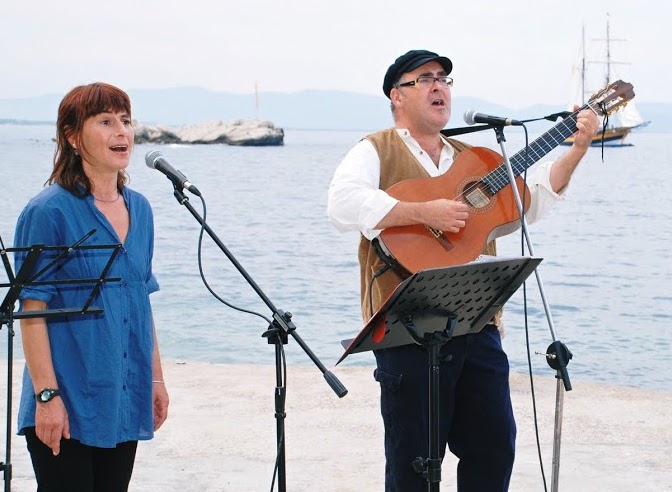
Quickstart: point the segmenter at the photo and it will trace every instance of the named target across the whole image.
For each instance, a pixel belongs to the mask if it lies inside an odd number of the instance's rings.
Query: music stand
[[[337,363],[344,360],[349,354],[416,343],[428,351],[429,365],[428,379],[429,385],[429,440],[429,458],[417,457],[412,464],[415,470],[427,480],[429,492],[438,492],[441,479],[441,459],[439,445],[439,356],[440,348],[453,337],[478,332],[485,326],[541,262],[542,258],[520,257],[505,259],[482,256],[477,261],[464,265],[419,271],[402,282],[393,292],[354,339],[341,341],[346,350]]]
[[[0,255],[9,282],[0,284],[0,288],[10,287],[0,307],[0,327],[7,325],[8,340],[7,369],[7,405],[5,461],[0,463],[0,469],[3,473],[5,482],[4,491],[9,492],[11,488],[12,469],[11,458],[13,355],[14,319],[51,318],[67,316],[101,314],[103,310],[92,305],[103,283],[120,281],[120,278],[106,278],[110,268],[121,247],[121,244],[107,245],[82,245],[86,240],[97,232],[93,229],[71,246],[48,246],[40,244],[27,247],[7,248],[1,243]],[[93,284],[92,289],[83,306],[79,307],[13,312],[24,286],[53,286],[70,284]],[[99,277],[63,280],[38,280],[46,273],[74,252],[81,250],[107,250],[111,250],[109,258]],[[14,275],[7,253],[25,253],[25,258],[18,272]],[[43,252],[56,252],[56,256],[45,266],[35,273],[34,271]]]

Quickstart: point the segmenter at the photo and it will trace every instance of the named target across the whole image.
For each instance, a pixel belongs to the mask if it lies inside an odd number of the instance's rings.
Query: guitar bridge
[[[443,235],[443,232],[440,230],[432,228],[433,227],[426,226],[427,228],[434,237],[438,239],[440,237]]]
[[[443,231],[433,228],[429,226],[425,225],[426,228],[439,243],[443,247],[445,251],[450,251],[454,246],[447,238],[443,232]]]

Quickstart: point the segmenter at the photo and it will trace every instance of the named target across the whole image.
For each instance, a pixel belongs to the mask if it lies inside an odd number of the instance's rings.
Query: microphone
[[[467,110],[464,115],[464,121],[469,125],[473,125],[477,123],[481,123],[499,126],[511,126],[509,125],[520,126],[524,125],[520,121],[508,118],[493,116],[475,112],[475,110]]]
[[[195,195],[200,197],[201,193],[186,177],[185,175],[171,166],[159,150],[146,153],[145,160],[147,166],[157,170],[164,174],[168,179],[172,181],[175,186],[181,189],[186,189]]]

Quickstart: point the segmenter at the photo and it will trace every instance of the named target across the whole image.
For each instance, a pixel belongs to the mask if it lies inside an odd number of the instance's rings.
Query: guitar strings
[[[545,134],[539,137],[528,146],[527,152],[535,158],[533,162],[536,162],[546,155],[576,130],[576,124],[578,112],[590,105],[587,104],[563,120]],[[472,183],[463,190],[455,199],[466,202],[466,196],[477,188],[482,182],[493,195],[509,183],[508,173],[506,170],[506,166],[502,163],[477,181]],[[520,175],[526,168],[524,165],[526,159],[520,155],[525,153],[525,148],[517,153],[510,159],[515,176]],[[560,129],[561,127],[570,132],[568,136],[564,136]],[[547,136],[552,138],[553,145],[549,143],[545,140]],[[560,138],[559,140],[553,137],[552,133],[557,133]],[[537,152],[537,147],[542,147],[543,153]],[[571,127],[567,124],[568,120],[573,123]],[[492,185],[496,185],[497,189],[493,189]],[[547,148],[543,149],[543,143]]]
[[[595,95],[585,104],[569,116],[565,118],[547,132],[535,140],[523,150],[515,154],[510,160],[515,177],[518,176],[530,166],[525,166],[531,153],[534,159],[532,163],[536,162],[546,155],[564,140],[576,132],[578,113],[585,109],[590,109],[597,115],[603,115],[608,122],[609,113],[628,102],[634,95],[623,94],[619,87],[612,84]],[[508,172],[504,162],[478,180],[471,183],[454,199],[469,204],[465,197],[483,184],[493,196],[504,187],[509,184]],[[600,97],[606,96],[611,99],[611,105],[607,105],[608,100]],[[546,141],[546,136],[551,137],[553,144]],[[620,94],[614,94],[614,86],[617,90]],[[559,140],[555,138],[554,134],[558,136]],[[524,152],[526,157],[521,157]],[[537,152],[537,148],[543,152]],[[568,133],[564,135],[563,130]],[[614,105],[614,101],[619,102]]]

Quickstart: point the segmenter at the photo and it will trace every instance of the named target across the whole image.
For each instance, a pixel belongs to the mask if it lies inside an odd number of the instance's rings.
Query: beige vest
[[[379,156],[381,164],[380,175],[380,189],[386,190],[400,181],[417,178],[428,178],[429,175],[405,144],[395,129],[391,128],[364,137],[373,144]],[[410,275],[389,269],[375,280],[372,285],[373,275],[384,267],[385,263],[380,259],[369,240],[362,236],[360,240],[358,255],[360,267],[362,313],[364,321],[368,321],[399,284]],[[447,139],[449,143],[455,150],[456,154],[471,146],[453,139]],[[485,246],[483,254],[496,255],[495,241],[493,241]],[[498,322],[502,313],[497,313],[495,318]]]

